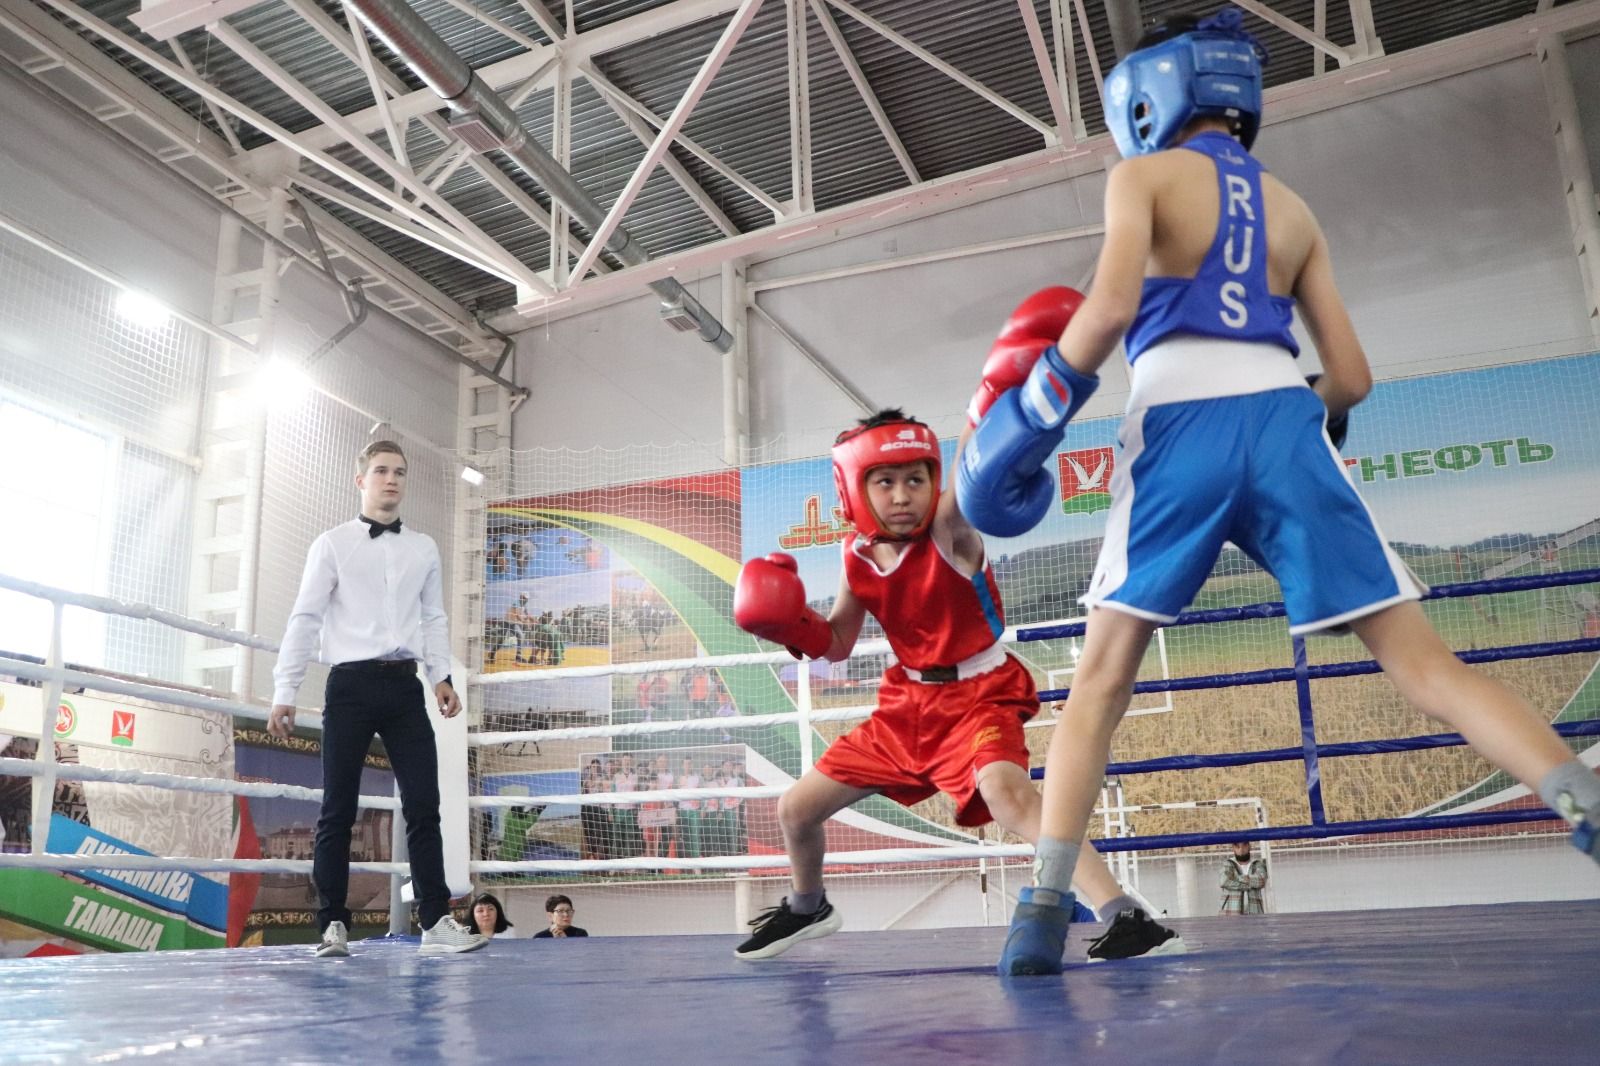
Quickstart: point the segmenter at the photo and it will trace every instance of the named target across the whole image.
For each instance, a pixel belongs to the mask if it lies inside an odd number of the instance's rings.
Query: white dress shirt
[[[313,542],[274,672],[274,703],[292,705],[313,653],[321,663],[332,664],[375,659],[414,659],[422,662],[429,679],[436,684],[449,675],[449,645],[447,619],[443,608],[440,555],[433,538],[407,527],[372,538],[367,524],[357,518],[325,532]]]

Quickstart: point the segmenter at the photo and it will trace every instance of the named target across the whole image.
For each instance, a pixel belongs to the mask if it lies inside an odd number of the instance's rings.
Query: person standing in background
[[[1231,915],[1259,915],[1265,913],[1263,894],[1268,875],[1266,858],[1252,858],[1251,843],[1242,841],[1235,844],[1232,857],[1224,860],[1221,883],[1223,891],[1221,913]]]
[[[434,688],[440,714],[449,719],[462,711],[449,674],[448,628],[441,597],[441,568],[438,547],[428,535],[403,527],[398,512],[406,491],[406,458],[397,442],[377,440],[357,456],[355,481],[361,500],[359,517],[320,534],[312,544],[274,672],[274,704],[267,719],[269,734],[288,738],[294,727],[296,695],[315,650],[332,667],[326,684],[321,743],[323,798],[314,844],[313,873],[321,935],[317,957],[347,957],[348,926],[353,918],[347,904],[352,829],[357,813],[363,763],[375,734],[382,739],[399,788],[422,934],[421,955],[443,955],[480,949],[488,940],[460,925],[450,915],[440,824],[437,750],[418,675],[419,659]]]

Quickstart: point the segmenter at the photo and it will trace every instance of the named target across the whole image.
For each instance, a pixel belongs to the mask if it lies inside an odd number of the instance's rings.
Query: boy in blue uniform
[[[1024,889],[1001,960],[1002,974],[1058,973],[1072,902],[1069,880],[1118,725],[1151,634],[1193,600],[1226,541],[1233,542],[1279,579],[1293,635],[1347,626],[1359,636],[1403,695],[1420,710],[1462,733],[1478,752],[1528,785],[1574,826],[1573,843],[1600,862],[1600,783],[1520,696],[1463,665],[1436,634],[1416,602],[1425,590],[1389,548],[1353,487],[1324,427],[1367,395],[1371,372],[1332,276],[1326,240],[1306,204],[1249,156],[1261,114],[1260,50],[1233,8],[1204,19],[1182,15],[1148,36],[1105,80],[1107,120],[1125,161],[1111,172],[1106,193],[1106,235],[1091,292],[1055,347],[1042,353],[1022,385],[999,397],[978,425],[959,474],[962,509],[982,531],[1011,536],[1034,526],[1049,506],[1050,476],[1042,467],[1062,438],[1065,423],[1097,386],[1096,372],[1125,334],[1132,381],[1102,554],[1083,602],[1090,607],[1086,638],[1071,694],[1048,751],[1035,889]],[[1313,391],[1294,366],[1299,349],[1289,327],[1297,304],[1325,368]]]

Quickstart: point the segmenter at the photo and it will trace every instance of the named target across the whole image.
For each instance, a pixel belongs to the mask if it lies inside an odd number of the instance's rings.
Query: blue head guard
[[[1104,81],[1106,120],[1121,154],[1125,158],[1169,148],[1183,128],[1196,116],[1223,116],[1233,121],[1243,146],[1248,150],[1257,136],[1262,108],[1262,66],[1266,54],[1254,37],[1243,29],[1243,15],[1237,8],[1228,7],[1200,21],[1193,30],[1130,53]]]

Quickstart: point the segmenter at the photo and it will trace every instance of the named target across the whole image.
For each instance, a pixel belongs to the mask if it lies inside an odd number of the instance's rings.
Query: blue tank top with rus
[[[1194,278],[1157,277],[1144,279],[1140,306],[1126,337],[1127,356],[1131,364],[1148,348],[1175,334],[1281,345],[1294,357],[1300,351],[1291,329],[1295,300],[1270,293],[1267,277],[1267,241],[1261,181],[1262,166],[1230,135],[1211,130],[1189,139],[1180,148],[1205,154],[1215,162],[1220,201],[1218,228],[1212,244]]]

